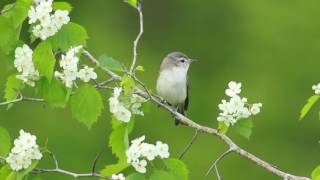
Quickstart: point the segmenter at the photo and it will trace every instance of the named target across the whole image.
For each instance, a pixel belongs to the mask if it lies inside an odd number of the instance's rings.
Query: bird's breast
[[[157,83],[157,88],[158,94],[171,104],[174,105],[184,103],[185,100],[187,95],[186,82],[187,84],[187,70],[186,70],[182,68],[173,68],[169,70],[162,70],[159,75]]]

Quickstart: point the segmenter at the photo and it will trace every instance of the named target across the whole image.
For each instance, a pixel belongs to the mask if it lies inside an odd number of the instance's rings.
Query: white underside
[[[187,69],[183,68],[176,67],[169,70],[164,70],[160,72],[157,83],[157,90],[158,94],[162,97],[168,102],[173,105],[177,105],[183,103],[184,103],[185,100],[187,95],[186,82],[187,84]]]

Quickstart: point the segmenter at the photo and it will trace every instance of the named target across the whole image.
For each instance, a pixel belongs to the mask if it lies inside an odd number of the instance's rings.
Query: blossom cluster
[[[20,134],[18,138],[14,140],[14,146],[11,150],[11,152],[7,158],[6,157],[6,162],[8,163],[12,170],[17,171],[24,169],[26,169],[32,164],[32,160],[39,160],[42,158],[42,154],[39,149],[38,145],[36,143],[36,136],[30,134],[22,130],[20,130]]]
[[[230,101],[222,100],[221,104],[218,105],[219,109],[222,111],[219,115],[217,119],[220,122],[224,122],[226,126],[234,125],[238,120],[250,117],[251,115],[255,115],[259,113],[262,106],[262,104],[260,103],[255,103],[251,105],[247,103],[247,98],[240,97],[239,95],[241,91],[241,83],[237,83],[233,81],[232,81],[228,83],[228,89],[225,90],[226,95],[230,97]]]
[[[94,69],[87,66],[84,66],[84,68],[79,70],[78,69],[79,58],[77,57],[77,53],[79,53],[82,48],[82,46],[76,46],[78,47],[71,48],[67,53],[62,55],[59,64],[62,69],[62,72],[56,71],[55,72],[55,77],[60,79],[65,85],[66,87],[71,88],[73,87],[74,81],[78,78],[79,78],[84,82],[88,82],[92,79],[96,79],[97,75],[94,71]]]
[[[52,4],[53,0],[34,0],[34,6],[31,6],[31,7],[28,12],[29,22],[29,24],[32,24],[33,30],[32,28],[33,35],[44,40],[58,32],[62,27],[63,25],[68,24],[70,20],[69,13],[68,11],[64,10],[58,10],[54,12],[53,11]]]
[[[18,72],[22,73],[18,75],[17,74],[16,78],[21,80],[25,83],[31,86],[34,86],[35,84],[34,80],[35,81],[39,79],[39,72],[35,69],[32,58],[33,52],[28,45],[25,44],[21,47],[17,47],[15,50],[15,56],[14,65]]]
[[[158,140],[154,146],[154,144],[150,144],[143,142],[145,140],[145,136],[132,140],[131,143],[132,143],[128,150],[126,151],[127,161],[129,163],[134,167],[137,172],[142,173],[146,173],[147,160],[150,161],[154,160],[158,155],[162,159],[170,157],[169,156],[169,146],[159,141]]]
[[[114,90],[113,94],[109,99],[110,112],[114,114],[115,118],[121,121],[125,122],[129,122],[131,118],[132,114],[135,114],[143,116],[144,114],[140,109],[142,105],[142,103],[147,102],[145,101],[147,100],[142,97],[135,94],[132,94],[131,98],[130,96],[130,102],[126,103],[120,101],[120,97],[122,90],[122,88],[116,87]]]
[[[125,176],[121,173],[120,174],[116,175],[118,174],[114,174],[111,176],[111,180],[125,180]]]
[[[320,83],[316,84],[318,85],[313,85],[312,88],[315,92],[316,95],[320,95]]]

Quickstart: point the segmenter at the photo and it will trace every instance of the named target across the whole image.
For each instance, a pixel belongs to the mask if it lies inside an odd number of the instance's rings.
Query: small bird
[[[180,52],[172,52],[167,55],[163,60],[161,64],[156,87],[158,94],[167,102],[178,112],[184,115],[188,109],[189,97],[189,88],[188,75],[187,75],[190,64],[196,60],[188,58],[188,56]],[[175,125],[179,125],[179,120],[175,119]]]

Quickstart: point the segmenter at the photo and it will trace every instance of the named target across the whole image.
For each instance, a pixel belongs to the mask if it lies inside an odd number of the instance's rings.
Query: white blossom
[[[230,87],[225,91],[228,96],[232,97],[240,93],[241,91],[241,83],[237,83],[233,81],[232,81],[228,83],[228,87]]]
[[[126,108],[122,105],[120,104],[117,108],[117,110],[114,114],[116,118],[117,119],[124,122],[129,122],[131,117],[131,112]]]
[[[88,68],[90,67],[86,66],[78,72],[78,76],[81,80],[85,82],[89,82],[91,79],[95,79],[97,78],[97,74],[94,72],[93,68]]]
[[[250,110],[250,112],[254,115],[258,114],[259,113],[262,106],[262,103],[256,103],[254,104],[253,104]]]
[[[156,153],[158,153],[155,145],[146,143],[142,143],[141,146],[141,155],[145,157],[150,161],[154,160],[157,155],[159,155]]]
[[[143,142],[145,140],[145,136],[141,136],[141,137],[135,139],[131,141],[131,145],[130,146],[126,152],[127,160],[127,162],[133,166],[137,172],[144,173],[146,173],[147,160],[150,161],[154,160],[157,157],[164,158],[168,158],[170,154],[169,153],[169,149],[168,145],[163,143],[159,141],[157,141],[156,145]]]
[[[260,103],[256,103],[251,106],[247,103],[247,98],[240,97],[239,94],[241,91],[241,83],[237,83],[232,81],[228,83],[228,89],[226,90],[226,94],[231,97],[229,101],[225,100],[222,100],[218,107],[221,112],[220,112],[218,118],[217,116],[217,121],[226,123],[224,125],[231,126],[238,122],[237,121],[241,119],[248,118],[252,115],[255,115],[259,113],[262,106],[262,104]]]
[[[93,68],[88,68],[90,67],[86,66],[78,72],[78,67],[79,59],[77,55],[80,51],[82,48],[82,46],[75,46],[77,47],[70,48],[66,53],[61,55],[61,60],[60,58],[59,64],[62,69],[62,71],[61,72],[57,71],[55,73],[55,77],[59,79],[64,83],[66,87],[71,88],[72,88],[73,85],[77,78],[80,78],[82,81],[87,82],[91,79],[95,79],[97,78],[97,74],[93,71]]]
[[[17,47],[15,50],[15,56],[14,65],[18,72],[22,73],[17,75],[16,74],[16,78],[21,80],[25,83],[31,86],[33,86],[35,85],[34,81],[37,81],[39,78],[39,72],[35,69],[32,58],[33,51],[31,49],[28,45],[25,44],[21,47]]]
[[[53,19],[53,23],[58,27],[56,28],[61,28],[63,25],[68,24],[70,20],[69,13],[68,11],[64,10],[59,10],[55,11],[55,12],[52,19]]]
[[[135,169],[137,172],[142,173],[146,173],[146,171],[147,161],[143,159],[143,160],[135,162],[132,163],[132,165]]]
[[[318,85],[313,85],[312,88],[315,92],[316,95],[320,95],[320,83],[316,84]]]
[[[118,174],[112,174],[111,179],[114,180],[125,180],[125,176],[121,173],[120,174],[116,175]]]
[[[70,20],[69,13],[68,11],[64,10],[58,10],[53,13],[52,2],[54,0],[34,0],[34,6],[31,6],[28,12],[29,21],[30,22],[28,23],[33,25],[33,30],[32,28],[33,35],[43,40],[45,40],[50,37],[57,33],[62,27],[63,25],[68,24]]]
[[[161,142],[162,141],[158,141],[156,142],[156,146],[157,154],[162,158],[168,158],[170,154],[169,153],[169,147],[168,145]]]
[[[32,163],[33,160],[39,160],[42,158],[42,154],[39,149],[38,145],[36,143],[36,136],[33,135],[22,130],[20,130],[20,136],[16,139],[14,141],[14,146],[11,150],[11,152],[7,158],[6,157],[6,161],[9,165],[11,169],[15,171],[19,171],[23,169],[27,169]]]

